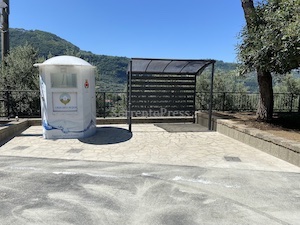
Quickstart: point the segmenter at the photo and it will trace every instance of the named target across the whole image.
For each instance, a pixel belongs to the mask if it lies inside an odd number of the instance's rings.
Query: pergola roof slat
[[[216,60],[200,60],[192,59],[188,60],[176,59],[161,59],[139,58],[133,58],[132,61],[132,66],[131,70],[132,74],[184,74],[188,74],[197,75],[200,71],[200,73],[209,65],[216,62],[214,61]]]

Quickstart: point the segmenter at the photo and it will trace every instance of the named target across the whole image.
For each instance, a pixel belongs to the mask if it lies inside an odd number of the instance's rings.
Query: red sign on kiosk
[[[84,85],[85,88],[89,88],[89,83],[87,79],[86,78]]]

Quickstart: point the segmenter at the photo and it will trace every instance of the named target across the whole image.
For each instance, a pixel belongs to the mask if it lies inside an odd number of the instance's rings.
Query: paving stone
[[[296,171],[300,172],[300,168],[283,161],[243,143],[216,132],[180,132],[170,133],[163,129],[151,124],[133,124],[133,134],[131,138],[121,140],[112,135],[104,136],[105,133],[85,140],[69,139],[46,140],[41,137],[42,130],[40,126],[33,126],[24,131],[25,135],[21,135],[13,139],[1,147],[0,155],[8,155],[28,157],[72,159],[114,162],[128,162],[176,165],[230,168],[277,171]],[[106,127],[118,128],[119,134],[123,134],[127,133],[127,125],[104,125],[97,128]],[[224,156],[235,156],[243,159],[242,162],[236,163],[228,162],[224,160]],[[29,146],[24,151],[11,151],[18,146]],[[104,144],[100,138],[110,141],[112,144]],[[236,131],[236,133],[232,132],[232,135],[240,136],[242,132]],[[247,142],[251,142],[251,140],[247,138]]]

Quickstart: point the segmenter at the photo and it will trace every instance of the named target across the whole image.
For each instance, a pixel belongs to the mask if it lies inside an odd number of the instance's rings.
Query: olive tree
[[[34,48],[27,44],[26,45],[13,48],[9,53],[4,59],[4,63],[2,63],[1,78],[2,87],[17,90],[38,90],[38,70],[32,65],[38,61],[38,57],[37,52]]]
[[[247,72],[256,70],[259,87],[260,97],[259,104],[257,110],[257,118],[261,120],[272,120],[274,102],[273,98],[272,73],[284,74],[300,66],[300,38],[299,34],[300,26],[300,0],[280,0],[258,1],[255,5],[253,0],[241,0],[246,22],[246,26],[242,31],[240,36],[242,41],[238,48],[239,59],[242,66],[243,72]]]
[[[6,107],[10,116],[21,115],[31,115],[35,114],[39,109],[39,95],[37,90],[39,89],[38,74],[38,69],[32,65],[40,60],[38,60],[37,52],[34,48],[27,44],[26,45],[13,48],[4,59],[1,65],[1,89],[5,90],[5,94],[4,99],[6,99],[7,106]]]

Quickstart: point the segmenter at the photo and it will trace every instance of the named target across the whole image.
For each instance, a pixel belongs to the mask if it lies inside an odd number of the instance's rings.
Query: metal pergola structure
[[[148,116],[152,116],[151,113],[157,113],[161,116],[178,114],[191,115],[194,117],[195,111],[196,80],[196,76],[201,74],[207,66],[212,65],[210,91],[209,118],[208,129],[212,130],[212,107],[213,89],[214,67],[216,60],[197,60],[193,59],[189,60],[183,59],[164,59],[142,58],[132,58],[129,63],[128,68],[128,77],[127,94],[128,98],[127,113],[127,117],[130,133],[132,128],[132,116],[143,115],[144,112]]]

